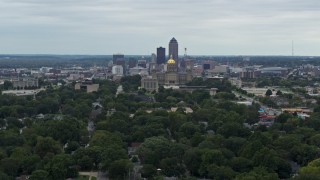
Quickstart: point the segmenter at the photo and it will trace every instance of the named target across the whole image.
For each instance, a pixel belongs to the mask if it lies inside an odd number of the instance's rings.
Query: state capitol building
[[[168,85],[166,86],[175,85],[183,85],[192,80],[192,77],[191,68],[190,71],[179,71],[178,65],[174,59],[173,60],[171,55],[171,58],[167,61],[166,66],[166,71],[162,72],[157,72],[154,74],[152,74],[152,76],[157,78],[159,86],[160,85]]]
[[[183,61],[183,64],[179,61],[178,56],[178,44],[175,38],[172,38],[170,42],[169,43],[169,50],[170,56],[169,60],[167,60],[165,64],[163,63],[155,63],[150,65],[150,76],[144,77],[142,78],[141,83],[141,87],[149,91],[157,91],[160,85],[161,86],[176,86],[183,85],[192,80],[192,66],[193,66],[191,61],[186,61],[188,62]],[[157,56],[165,57],[165,55],[158,55],[157,53]],[[173,59],[173,57],[177,58],[178,59]],[[160,62],[162,61],[157,61]]]

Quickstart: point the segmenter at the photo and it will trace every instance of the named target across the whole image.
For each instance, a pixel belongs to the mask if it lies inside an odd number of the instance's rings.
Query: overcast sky
[[[162,46],[167,48],[169,40],[174,37],[178,40],[180,55],[184,54],[182,49],[187,48],[190,55],[291,55],[292,39],[294,43],[294,49],[295,55],[320,55],[320,0],[0,0],[0,54],[111,54],[115,53],[134,54],[150,54],[156,52],[157,47]]]

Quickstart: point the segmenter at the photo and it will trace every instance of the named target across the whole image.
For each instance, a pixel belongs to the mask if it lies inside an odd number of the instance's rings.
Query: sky
[[[315,0],[0,0],[0,54],[71,54],[110,55],[116,53],[135,55],[148,55],[156,52],[156,48],[161,46],[167,49],[170,38],[175,37],[179,44],[179,55],[183,55],[186,47],[188,55],[292,55],[292,43],[294,48],[294,55],[320,56],[320,0]]]

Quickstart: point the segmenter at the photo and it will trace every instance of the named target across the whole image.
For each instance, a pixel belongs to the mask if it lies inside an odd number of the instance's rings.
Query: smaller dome
[[[167,64],[175,64],[175,60],[171,58],[173,57],[172,56],[171,54],[169,61],[168,59]]]

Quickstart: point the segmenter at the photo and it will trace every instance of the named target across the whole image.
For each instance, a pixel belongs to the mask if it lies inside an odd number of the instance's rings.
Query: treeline
[[[3,68],[31,68],[52,67],[56,68],[67,67],[71,67],[75,65],[83,67],[91,67],[95,64],[98,66],[107,66],[108,61],[112,60],[112,56],[97,56],[66,55],[0,55],[0,67]]]

